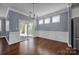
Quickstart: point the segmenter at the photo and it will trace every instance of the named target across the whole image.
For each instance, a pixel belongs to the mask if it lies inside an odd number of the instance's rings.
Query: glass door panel
[[[28,25],[28,36],[33,36],[33,22],[29,22]]]
[[[20,36],[27,36],[27,25],[25,21],[23,20],[19,20],[19,26]]]
[[[31,21],[32,22],[28,22],[24,20],[19,20],[19,28],[20,36],[33,36],[34,30],[33,26],[33,22]]]

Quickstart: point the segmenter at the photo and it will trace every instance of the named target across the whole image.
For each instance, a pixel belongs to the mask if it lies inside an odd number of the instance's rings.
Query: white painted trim
[[[0,36],[0,38],[3,38],[4,37],[6,40],[9,46],[9,42],[7,38],[6,37],[6,36]]]
[[[41,37],[46,38],[52,40],[63,42],[68,44],[68,38],[69,40],[68,36],[68,32],[56,31],[37,31],[36,35],[34,36],[37,37]]]
[[[70,19],[69,14],[70,16],[69,10],[70,12],[69,8],[71,8],[72,4],[70,2],[67,7],[68,11],[68,35],[69,37],[70,27],[70,23],[69,25]],[[68,47],[72,47],[70,43],[69,45],[69,43],[70,37],[67,43]]]
[[[9,8],[8,7],[6,13],[5,18],[7,18],[9,12]]]
[[[29,16],[24,13],[18,10],[12,9],[14,8],[9,7],[8,9],[7,7],[7,11],[5,16],[6,18],[9,12],[9,10],[11,10],[18,13],[26,16]]]
[[[7,38],[5,37],[8,44],[9,46],[9,42]]]
[[[0,36],[0,38],[7,37],[5,36]]]
[[[68,37],[69,35],[70,28],[69,26],[70,24],[69,25],[70,19],[69,14],[70,16],[69,11],[69,7],[70,9],[69,4],[67,8],[68,8]],[[69,39],[67,43],[68,47],[72,47],[71,46],[69,43]],[[68,38],[70,39],[69,36]]]

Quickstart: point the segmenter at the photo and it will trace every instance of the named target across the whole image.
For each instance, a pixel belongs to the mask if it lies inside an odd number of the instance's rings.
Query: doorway
[[[19,20],[19,28],[20,36],[27,36],[27,25],[25,21],[23,20]]]
[[[33,35],[33,22],[29,22],[24,20],[19,20],[19,28],[20,36],[23,37],[28,37],[26,36],[32,37]]]

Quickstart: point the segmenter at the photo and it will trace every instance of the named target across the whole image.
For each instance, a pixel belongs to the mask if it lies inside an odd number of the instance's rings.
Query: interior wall
[[[53,13],[54,15],[61,15],[61,17],[60,17],[60,24],[58,23],[57,24],[52,24],[50,23],[50,25],[49,24],[40,25],[38,24],[38,26],[37,26],[37,35],[36,36],[38,36],[38,37],[43,37],[43,38],[51,39],[51,40],[56,40],[57,41],[68,43],[68,40],[69,40],[69,36],[68,36],[68,13],[67,10],[65,12],[59,11],[59,12],[58,11],[56,13]],[[42,17],[40,17],[41,18],[43,17],[43,18],[47,16],[42,16]],[[59,12],[61,12],[60,14]],[[48,15],[50,15],[49,13]],[[47,26],[45,27],[45,26]],[[58,13],[58,14],[57,13]],[[49,17],[50,17],[50,16]],[[61,28],[62,27],[62,28]]]
[[[9,37],[9,44],[11,44],[22,41],[24,40],[20,39],[19,26],[19,20],[25,20],[26,22],[30,20],[29,19],[28,16],[21,14],[13,10],[9,9],[8,11],[9,11],[7,15],[7,21],[8,19],[10,24],[9,27],[9,35],[8,33]]]
[[[20,19],[28,21],[28,16],[23,15],[19,13],[12,10],[9,10],[7,17],[7,20],[11,21],[10,22],[10,32],[15,32],[19,31],[19,21]]]
[[[53,31],[59,31],[68,32],[68,12],[65,12],[57,15],[61,16],[60,17],[60,22],[58,23],[52,23],[52,17],[54,16],[49,17],[51,20],[49,24],[43,24],[39,25],[39,20],[41,19],[38,19],[38,30]],[[45,18],[44,17],[44,19],[45,19]]]
[[[45,38],[52,40],[54,40],[62,42],[67,43],[69,38],[68,33],[68,32],[56,31],[47,31],[43,30],[45,31],[37,31],[37,35],[35,36]]]

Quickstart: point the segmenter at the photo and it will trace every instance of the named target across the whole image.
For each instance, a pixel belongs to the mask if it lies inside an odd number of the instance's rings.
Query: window
[[[9,31],[9,20],[6,20],[6,31]]]
[[[60,15],[52,17],[52,23],[59,23],[60,21]]]
[[[51,23],[50,22],[50,18],[46,18],[45,20],[45,24]]]
[[[1,27],[1,19],[0,22],[0,32],[2,30]]]
[[[39,24],[43,24],[43,19],[41,20],[39,20]]]

